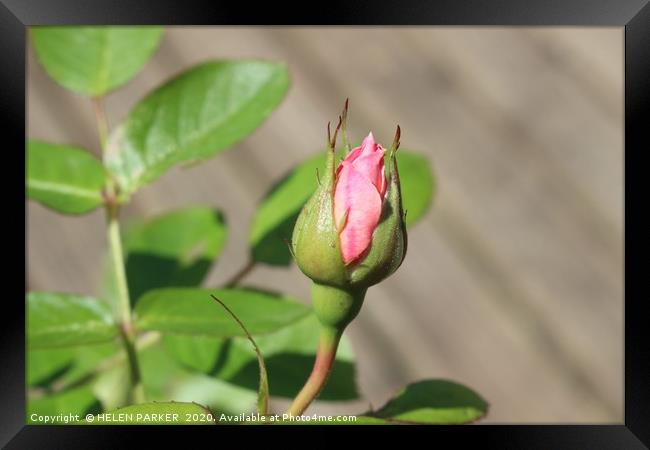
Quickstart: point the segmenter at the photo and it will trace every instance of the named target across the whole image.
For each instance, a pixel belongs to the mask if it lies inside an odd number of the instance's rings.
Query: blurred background
[[[171,76],[205,59],[254,57],[287,62],[293,82],[284,102],[252,136],[206,163],[187,169],[173,169],[156,182],[141,189],[123,213],[123,218],[153,215],[188,205],[218,206],[225,214],[230,228],[227,245],[204,285],[216,287],[247,264],[249,224],[257,204],[274,181],[323,146],[326,122],[335,119],[346,97],[351,97],[350,132],[356,142],[371,130],[381,143],[390,143],[397,122],[402,126],[402,146],[428,156],[438,181],[432,209],[409,232],[409,253],[401,269],[387,281],[370,290],[360,316],[347,330],[357,357],[357,375],[363,399],[351,402],[318,402],[311,412],[359,413],[371,405],[378,407],[407,383],[424,378],[449,378],[475,388],[492,406],[484,423],[522,422],[621,423],[623,418],[623,28],[335,28],[172,27],[166,30],[159,50],[135,79],[106,98],[109,123],[115,124],[141,96]],[[103,211],[77,217],[60,215],[28,201],[27,222],[28,289],[99,294],[105,246]],[[30,45],[28,68],[28,136],[83,146],[100,154],[91,102],[56,85],[39,66]],[[285,269],[259,265],[246,277],[246,284],[279,290],[308,301],[310,283],[295,266]],[[272,407],[279,410],[288,402],[276,399]]]

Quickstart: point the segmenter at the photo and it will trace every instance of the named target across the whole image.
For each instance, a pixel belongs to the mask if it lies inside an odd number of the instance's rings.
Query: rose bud
[[[407,238],[401,199],[400,184],[395,151],[399,143],[399,126],[398,133],[386,165],[384,161],[384,150],[380,145],[375,143],[372,132],[365,138],[361,146],[353,150],[338,167],[334,200],[334,217],[340,228],[339,237],[343,261],[348,268],[349,280],[352,285],[370,286],[378,283],[396,271],[405,257]]]
[[[345,122],[340,120],[333,139],[329,139],[325,174],[321,174],[316,191],[303,208],[294,227],[292,249],[296,262],[302,272],[314,281],[313,296],[317,315],[321,308],[319,297],[338,297],[337,302],[328,300],[321,321],[339,325],[346,324],[356,316],[367,288],[383,280],[397,270],[405,256],[407,239],[401,199],[399,176],[395,154],[399,145],[399,126],[393,144],[388,152],[378,144],[371,133],[337,165],[335,161],[336,135]],[[336,320],[341,314],[329,311],[332,303],[349,305],[350,313],[340,320]]]
[[[378,283],[389,276],[401,265],[406,253],[407,239],[396,158],[395,154],[399,146],[400,130],[398,125],[393,145],[387,152],[374,139],[370,132],[360,146],[350,151],[340,163],[336,165],[336,139],[338,132],[342,131],[345,147],[349,149],[346,134],[347,102],[332,139],[328,128],[328,147],[325,172],[319,176],[317,189],[302,209],[294,227],[291,248],[295,260],[302,272],[312,280],[312,299],[315,313],[321,324],[320,340],[314,368],[308,380],[288,410],[290,415],[300,415],[318,395],[325,384],[333,364],[339,341],[345,328],[359,313],[368,287]]]

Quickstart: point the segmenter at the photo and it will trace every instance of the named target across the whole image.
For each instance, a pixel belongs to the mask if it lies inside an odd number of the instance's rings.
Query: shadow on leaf
[[[36,387],[47,387],[66,373],[75,365],[72,361],[65,365],[57,368],[42,377],[35,379],[31,381],[30,385]]]
[[[129,254],[126,261],[126,267],[129,291],[133,300],[134,305],[143,294],[150,290],[167,287],[192,287],[200,284],[211,267],[212,260],[201,258],[186,266],[181,266],[178,260],[147,253],[134,252]]]
[[[291,398],[295,397],[307,379],[312,369],[314,362],[314,356],[290,353],[276,354],[265,358],[266,365],[269,375],[269,383],[271,395],[280,397]],[[353,399],[358,397],[354,383],[349,382],[355,377],[354,365],[348,362],[336,360],[334,364],[332,373],[325,387],[319,396],[319,400],[339,401]],[[230,383],[253,390],[257,389],[259,379],[257,363],[254,361],[250,361],[233,375],[222,378]],[[219,377],[218,370],[211,375]]]
[[[292,236],[294,225],[300,212],[299,209],[273,228],[260,239],[252,248],[252,256],[255,261],[277,266],[286,266],[290,265],[292,261],[292,257],[288,247]]]

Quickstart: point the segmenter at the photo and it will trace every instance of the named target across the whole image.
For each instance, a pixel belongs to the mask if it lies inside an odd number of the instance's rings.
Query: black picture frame
[[[646,167],[641,162],[650,145],[647,135],[650,100],[650,0],[529,0],[357,1],[281,5],[275,2],[255,3],[188,0],[179,3],[166,0],[129,1],[119,0],[0,0],[0,105],[5,153],[23,156],[18,149],[25,146],[26,122],[26,26],[49,24],[164,24],[168,25],[239,24],[317,25],[326,24],[355,25],[426,25],[615,26],[625,28],[625,203],[625,422],[617,425],[499,425],[415,427],[348,427],[378,437],[404,431],[427,434],[430,444],[442,439],[461,444],[472,443],[481,447],[541,449],[633,449],[650,447],[650,342],[644,313],[644,257],[647,253],[642,233],[649,228],[643,214],[645,196],[643,190]],[[111,426],[25,426],[24,338],[25,326],[24,292],[6,296],[2,306],[0,390],[0,443],[9,448],[110,448],[127,446],[135,433],[166,439],[172,435],[168,427],[120,427],[118,432]],[[17,191],[21,186],[20,173],[13,164],[4,170],[3,186],[17,190],[4,196],[5,216],[26,207]],[[263,427],[266,433],[283,433],[300,428],[315,439],[320,435],[329,440],[334,439],[338,427]],[[5,240],[17,244],[16,253],[24,251],[11,236],[11,228],[25,226],[18,220],[5,219]],[[203,427],[191,427],[193,432],[205,433],[205,440],[215,439],[216,433]],[[22,258],[6,258],[15,269]]]

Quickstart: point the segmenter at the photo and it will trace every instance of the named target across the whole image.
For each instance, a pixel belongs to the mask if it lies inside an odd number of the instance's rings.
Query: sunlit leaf
[[[191,68],[160,87],[141,100],[128,115],[124,122],[113,131],[109,140],[109,148],[106,160],[107,165],[115,176],[124,194],[128,195],[139,187],[156,179],[173,165],[206,159],[236,143],[257,128],[279,104],[288,88],[289,80],[286,66],[282,64],[252,60],[212,61]]]
[[[137,315],[136,324],[139,330],[152,330],[175,334],[222,337],[243,336],[244,332],[225,310],[215,303],[210,295],[215,295],[225,303],[246,325],[250,332],[254,335],[273,332],[309,314],[309,308],[290,298],[271,293],[249,289],[216,289],[168,288],[148,292],[138,302],[135,310]]]
[[[459,424],[473,422],[484,416],[488,410],[488,404],[481,396],[469,388],[458,383],[446,380],[435,379],[433,380],[425,380],[410,384],[378,410],[365,413],[365,415],[392,421],[431,424]]]
[[[111,311],[105,304],[93,298],[75,295],[44,292],[32,292],[27,295],[28,314],[27,323],[27,345],[31,349],[85,345],[109,341],[117,337],[117,328],[113,321]]]
[[[27,146],[27,162],[26,185],[28,197],[58,212],[69,214],[79,214],[91,211],[103,203],[102,190],[106,180],[105,172],[101,162],[87,151],[77,147],[51,144],[42,141],[30,140]]]
[[[38,26],[31,28],[31,34],[38,59],[49,75],[59,83],[69,89],[90,96],[100,96],[125,83],[135,76],[149,59],[157,47],[163,31],[161,27],[53,26]]]

